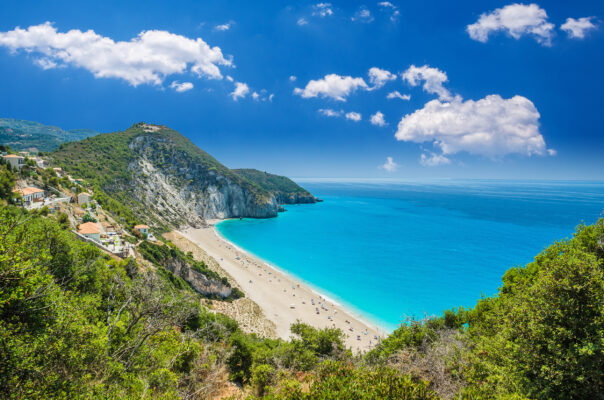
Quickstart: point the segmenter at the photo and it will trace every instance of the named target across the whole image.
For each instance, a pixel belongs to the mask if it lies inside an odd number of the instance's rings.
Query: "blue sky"
[[[139,121],[164,124],[178,130],[229,167],[252,167],[294,177],[389,178],[430,178],[603,179],[604,87],[604,3],[595,1],[519,3],[496,1],[348,2],[318,2],[168,1],[79,1],[44,2],[4,0],[0,6],[0,105],[2,116],[32,120],[65,128],[92,128],[103,132],[121,130]],[[386,97],[397,91],[404,99]]]

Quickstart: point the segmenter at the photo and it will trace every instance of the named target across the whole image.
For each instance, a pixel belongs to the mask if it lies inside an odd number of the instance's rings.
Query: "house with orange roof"
[[[100,243],[100,238],[101,230],[98,223],[92,222],[87,222],[79,225],[78,229],[78,233]]]
[[[134,230],[139,232],[142,235],[148,235],[149,233],[149,226],[141,224],[140,225],[136,225],[134,228]]]
[[[12,191],[21,195],[23,203],[27,206],[35,202],[43,202],[44,200],[45,194],[44,190],[34,187],[25,187],[27,188],[16,189]]]

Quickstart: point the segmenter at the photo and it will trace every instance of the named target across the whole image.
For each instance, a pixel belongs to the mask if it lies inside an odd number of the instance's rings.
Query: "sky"
[[[572,179],[601,180],[604,176],[604,73],[604,3],[600,1],[548,1],[517,3],[502,1],[383,1],[371,2],[203,1],[49,1],[3,0],[0,7],[0,116],[31,120],[68,129],[85,128],[106,132],[123,130],[140,121],[165,125],[177,130],[230,168],[250,167],[298,178],[422,179],[439,178],[534,179]]]

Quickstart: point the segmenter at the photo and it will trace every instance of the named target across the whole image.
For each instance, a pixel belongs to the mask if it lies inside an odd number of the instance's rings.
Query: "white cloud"
[[[393,172],[396,171],[399,165],[394,161],[392,157],[387,157],[386,160],[386,162],[382,165],[379,166],[380,169],[383,169],[389,172]]]
[[[361,114],[356,112],[349,112],[345,114],[346,119],[351,120],[355,122],[359,122],[362,118]]]
[[[234,82],[234,79],[229,75],[227,75],[226,77],[226,81],[227,80],[230,82]]]
[[[420,164],[431,167],[436,166],[450,164],[450,159],[445,156],[441,154],[437,154],[432,152],[426,151],[425,153],[421,154],[420,159]]]
[[[218,66],[232,66],[232,61],[224,57],[219,47],[211,47],[200,38],[192,39],[165,31],[154,30],[144,31],[129,41],[117,41],[100,35],[91,30],[83,32],[76,29],[60,34],[50,22],[25,28],[19,28],[6,32],[0,32],[0,46],[8,47],[12,51],[24,50],[28,53],[39,53],[49,62],[60,62],[86,69],[98,78],[115,78],[122,79],[134,86],[145,84],[161,85],[166,77],[173,74],[182,74],[189,71],[197,75],[215,79],[223,78]]]
[[[505,32],[515,39],[518,39],[524,35],[532,35],[539,43],[550,46],[553,34],[554,24],[547,22],[548,17],[546,11],[535,4],[526,5],[522,4],[511,4],[502,8],[498,8],[491,12],[482,14],[476,23],[467,26],[467,31],[472,39],[482,42],[487,42],[490,33],[501,31]]]
[[[338,117],[342,116],[343,112],[344,111],[338,111],[331,109],[319,109],[318,112],[325,116],[330,117]]]
[[[293,75],[292,74],[289,78],[289,81],[292,82],[296,81],[297,79],[297,77]]]
[[[227,31],[231,28],[232,24],[233,23],[229,22],[228,23],[216,25],[214,28],[214,30],[219,31]]]
[[[382,127],[386,126],[387,124],[384,118],[384,114],[382,112],[378,111],[376,113],[371,116],[370,120],[371,124]]]
[[[381,1],[383,2],[379,2],[378,5],[385,8],[390,8],[394,9],[397,8],[394,4],[388,1]]]
[[[315,97],[330,98],[340,101],[346,101],[346,97],[358,89],[368,89],[366,82],[361,78],[355,78],[348,76],[340,76],[336,74],[330,74],[321,79],[309,81],[304,89],[298,88],[294,88],[294,94],[299,95],[304,98],[313,98]]]
[[[411,96],[408,94],[402,94],[398,91],[395,91],[388,93],[389,94],[385,97],[388,99],[393,99],[397,98],[402,100],[406,100],[406,101],[410,100]]]
[[[369,77],[369,81],[374,85],[373,89],[378,89],[385,85],[388,81],[397,79],[397,75],[390,72],[376,67],[370,68],[368,73]]]
[[[308,23],[308,21],[304,18],[299,18],[297,21],[297,25],[302,26],[307,25]]]
[[[274,94],[270,94],[268,98],[268,100],[272,102],[273,98],[274,98]]]
[[[424,81],[423,90],[429,93],[437,94],[441,100],[448,100],[452,98],[451,93],[442,85],[449,80],[446,73],[436,68],[433,68],[426,65],[417,68],[415,65],[411,65],[402,75],[403,80],[407,81],[412,86],[417,86],[422,81]]]
[[[312,14],[314,16],[324,17],[333,15],[333,11],[331,3],[319,3],[313,6],[314,10]]]
[[[257,101],[258,101],[260,96],[255,90],[252,94],[252,98]]]
[[[239,98],[243,98],[248,94],[250,90],[247,84],[239,82],[235,82],[235,87],[234,91],[230,94],[233,99],[233,100],[237,101]]]
[[[356,21],[364,23],[370,23],[374,21],[374,18],[369,10],[363,6],[354,14],[354,15],[351,19],[352,21]]]
[[[177,92],[181,93],[190,90],[194,88],[194,87],[193,83],[189,82],[185,82],[181,83],[178,81],[174,81],[170,84],[170,88],[171,88]]]
[[[566,32],[570,38],[584,39],[586,32],[595,29],[597,26],[590,21],[595,17],[584,17],[577,19],[571,18],[567,18],[566,22],[560,26],[560,29]]]
[[[450,102],[444,102],[433,100],[425,104],[423,108],[403,117],[399,123],[395,136],[397,140],[420,143],[429,142],[441,149],[443,156],[463,152],[495,158],[504,156],[508,154],[543,155],[547,152],[545,140],[539,131],[539,121],[540,115],[533,103],[526,98],[518,95],[508,99],[504,99],[498,95],[490,95],[477,101],[470,100],[464,101],[458,96]]]
[[[554,149],[547,149],[547,151],[548,155],[552,156],[556,156],[557,155],[557,151]]]
[[[400,15],[400,11],[399,11],[397,6],[392,3],[388,1],[381,1],[383,2],[378,2],[378,4],[382,9],[386,11],[387,10],[392,11],[390,18],[391,21],[396,22],[398,18]]]
[[[51,69],[59,67],[59,65],[55,62],[47,58],[40,58],[34,60],[34,63],[40,67],[45,70]]]

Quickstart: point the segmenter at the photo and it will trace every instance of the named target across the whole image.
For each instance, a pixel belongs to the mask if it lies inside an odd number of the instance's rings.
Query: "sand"
[[[301,282],[244,251],[222,237],[216,231],[213,224],[218,221],[208,221],[208,228],[189,228],[179,233],[193,242],[215,259],[226,272],[230,275],[249,298],[259,305],[267,318],[276,324],[276,336],[286,339],[291,338],[290,325],[298,320],[317,328],[334,327],[339,328],[346,334],[346,345],[356,353],[371,350],[377,343],[376,339],[385,337],[386,333],[330,299],[313,290]]]

